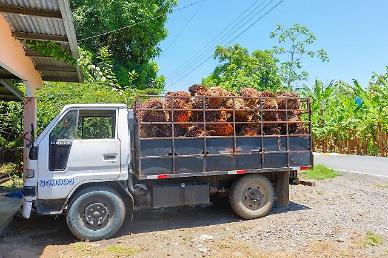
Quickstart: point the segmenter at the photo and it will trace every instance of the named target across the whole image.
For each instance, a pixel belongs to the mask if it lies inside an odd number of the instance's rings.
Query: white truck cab
[[[62,213],[69,198],[75,190],[85,183],[115,181],[124,181],[128,179],[128,165],[130,161],[129,148],[128,110],[126,105],[118,104],[81,104],[65,106],[62,110],[51,122],[39,136],[33,144],[32,152],[26,165],[26,171],[24,179],[25,191],[23,206],[23,217],[29,218],[33,201],[35,206],[39,213],[48,214]]]

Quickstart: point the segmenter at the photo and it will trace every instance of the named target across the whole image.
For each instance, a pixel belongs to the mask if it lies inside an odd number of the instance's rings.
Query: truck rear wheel
[[[94,241],[108,238],[116,234],[122,225],[125,217],[125,205],[120,195],[114,189],[103,187],[90,187],[81,191],[74,197],[69,206],[66,218],[69,229],[77,238],[84,240],[89,240]]]
[[[270,181],[266,177],[258,175],[246,175],[234,183],[231,189],[229,197],[230,204],[235,213],[242,218],[247,219],[252,219],[262,217],[268,214],[272,208],[273,204],[274,196],[274,191]]]

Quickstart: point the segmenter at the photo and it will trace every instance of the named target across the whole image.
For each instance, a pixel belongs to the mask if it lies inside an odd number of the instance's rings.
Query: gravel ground
[[[299,185],[290,187],[291,202],[288,209],[275,208],[267,217],[248,221],[238,219],[230,210],[228,206],[221,204],[197,208],[168,209],[160,211],[145,211],[135,214],[133,223],[127,223],[116,238],[92,243],[76,241],[68,231],[63,218],[37,217],[29,221],[17,218],[6,236],[0,239],[0,257],[116,257],[123,256],[146,257],[226,257],[388,257],[388,179],[354,174],[345,174],[334,179],[319,182],[313,187]]]

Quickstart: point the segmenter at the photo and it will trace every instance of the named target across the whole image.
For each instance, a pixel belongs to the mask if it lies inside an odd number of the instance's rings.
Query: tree
[[[162,88],[164,85],[164,77],[157,76],[158,65],[152,60],[159,55],[161,51],[158,45],[167,35],[167,31],[164,26],[168,14],[176,3],[177,0],[72,0],[72,6],[75,25],[80,46],[94,53],[98,53],[101,47],[106,47],[111,54],[113,69],[119,83],[123,87],[131,85],[139,89],[143,89],[153,87]]]
[[[282,86],[275,60],[270,50],[255,50],[250,54],[247,49],[242,47],[238,44],[235,45],[228,47],[217,46],[214,56],[220,63],[208,77],[202,79],[202,84],[209,86],[219,85],[230,90],[237,91],[243,87],[252,87],[261,90],[275,90]]]
[[[291,27],[286,29],[281,25],[277,25],[274,31],[270,33],[270,38],[277,38],[277,45],[273,47],[273,52],[279,56],[280,65],[279,68],[283,82],[291,89],[294,83],[298,81],[305,81],[308,77],[308,72],[303,69],[303,63],[302,61],[304,57],[317,58],[323,62],[328,62],[329,60],[327,52],[322,49],[312,50],[312,44],[316,42],[317,39],[314,33],[304,26],[299,24],[295,24]]]

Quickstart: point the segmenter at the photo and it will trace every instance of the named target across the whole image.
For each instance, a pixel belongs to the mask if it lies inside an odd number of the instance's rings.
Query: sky
[[[159,73],[166,76],[166,90],[183,90],[195,83],[200,83],[203,78],[210,74],[217,65],[217,61],[212,58],[215,47],[219,42],[226,46],[238,43],[250,51],[257,49],[270,49],[276,43],[274,39],[270,39],[269,35],[278,23],[288,27],[298,23],[306,26],[317,36],[318,40],[312,47],[314,49],[323,48],[329,53],[330,63],[322,63],[315,59],[306,60],[303,65],[310,75],[307,84],[311,83],[317,78],[327,82],[340,79],[349,82],[355,78],[365,86],[374,72],[383,73],[388,63],[388,0],[286,0],[270,12],[239,37],[227,44],[233,37],[241,32],[280,0],[205,0],[198,2],[198,0],[180,0],[175,10],[194,3],[194,5],[169,15],[167,23],[168,36],[160,45],[162,53],[156,60],[160,69]],[[251,6],[247,13],[253,10],[257,11],[251,20],[246,19],[239,23],[235,19]],[[226,33],[233,27],[236,33]],[[244,26],[244,21],[250,21]],[[225,34],[220,34],[226,28]]]

